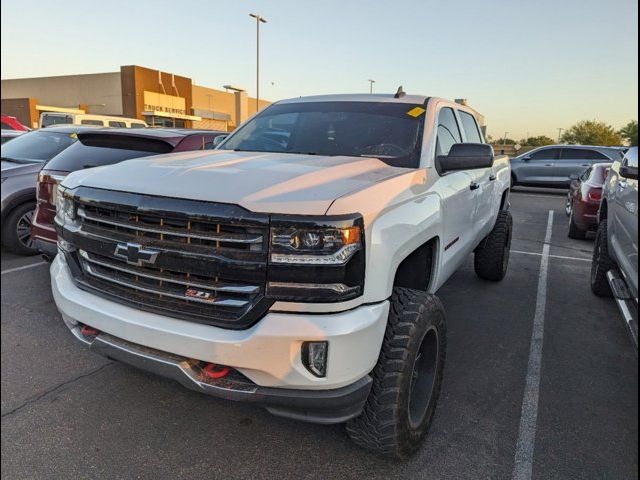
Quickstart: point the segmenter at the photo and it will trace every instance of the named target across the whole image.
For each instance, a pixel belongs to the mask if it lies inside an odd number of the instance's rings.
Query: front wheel
[[[446,324],[444,308],[436,296],[412,289],[395,287],[392,294],[388,322],[378,362],[372,373],[373,385],[361,415],[347,423],[347,433],[356,444],[385,455],[401,459],[407,458],[418,449],[430,426],[436,406],[442,382],[446,349]]]
[[[2,243],[11,252],[23,255],[33,255],[38,253],[31,235],[32,222],[36,206],[35,202],[26,202],[14,208],[7,216],[2,227]]]
[[[512,233],[512,218],[510,212],[506,210],[501,210],[492,231],[482,241],[476,249],[474,253],[474,268],[477,276],[482,279],[493,281],[499,281],[503,279],[507,271],[509,258]]]

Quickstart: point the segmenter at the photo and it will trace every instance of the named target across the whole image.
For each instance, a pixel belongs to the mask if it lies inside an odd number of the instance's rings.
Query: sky
[[[395,92],[400,84],[407,93],[448,98],[464,98],[487,118],[488,133],[497,139],[507,134],[517,140],[529,134],[558,137],[558,128],[567,128],[581,120],[601,120],[618,128],[637,117],[638,89],[638,7],[637,0],[541,0],[537,1],[469,0],[367,0],[261,0],[227,1],[207,0],[100,0],[1,0],[1,79],[118,71],[121,65],[139,65],[190,77],[196,84],[219,89],[226,83],[246,88],[250,95],[255,95],[256,26],[248,14],[253,11],[267,18],[260,31],[260,97],[270,100],[316,94],[368,92],[368,79],[375,79],[374,93]]]

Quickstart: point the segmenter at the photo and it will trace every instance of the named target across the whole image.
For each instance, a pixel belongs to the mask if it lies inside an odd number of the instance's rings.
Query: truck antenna
[[[405,96],[407,94],[403,91],[403,87],[401,86],[399,86],[394,96],[394,98],[401,98]]]

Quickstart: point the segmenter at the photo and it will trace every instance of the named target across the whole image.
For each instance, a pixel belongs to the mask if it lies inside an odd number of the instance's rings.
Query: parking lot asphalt
[[[532,478],[638,478],[638,361],[613,300],[595,297],[588,288],[592,240],[581,241],[568,239],[563,193],[517,189],[511,196],[514,230],[509,273],[502,283],[483,282],[474,275],[472,258],[438,291],[448,315],[448,354],[442,393],[430,433],[418,454],[404,463],[378,457],[351,444],[342,426],[317,426],[274,417],[259,408],[222,401],[184,389],[180,385],[107,360],[89,352],[72,337],[63,324],[52,299],[47,268],[37,257],[25,258],[2,252],[1,358],[2,362],[2,478],[15,479],[62,478],[426,478],[476,479],[483,478],[512,478],[529,446]],[[554,212],[550,229],[547,275],[540,275],[550,209]],[[544,341],[532,349],[532,330],[540,326]],[[533,414],[533,422],[521,422],[521,417]],[[540,285],[546,286],[541,304]]]

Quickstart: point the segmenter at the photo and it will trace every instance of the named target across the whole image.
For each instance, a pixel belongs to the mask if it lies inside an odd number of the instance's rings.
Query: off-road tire
[[[355,443],[370,450],[395,458],[406,459],[418,449],[432,421],[441,387],[446,353],[446,322],[444,308],[436,296],[408,288],[397,287],[393,289],[387,326],[379,358],[372,373],[373,381],[372,388],[361,415],[349,421],[346,427],[348,434]],[[414,365],[424,339],[428,336],[433,339],[435,334],[437,341],[437,347],[435,351],[432,384],[429,397],[419,397],[428,398],[419,423],[411,424],[409,403],[414,376]]]
[[[574,219],[573,210],[572,210],[569,217],[569,222],[568,237],[574,239],[584,240],[586,238],[587,232],[579,228],[575,223]]]
[[[15,207],[7,216],[4,220],[2,227],[1,237],[2,243],[6,249],[14,253],[22,255],[34,255],[38,253],[37,249],[33,248],[29,248],[22,243],[18,238],[17,229],[17,224],[21,217],[30,211],[35,210],[36,206],[36,202],[26,202]]]
[[[594,294],[604,297],[611,297],[613,294],[609,285],[606,275],[608,271],[616,267],[615,263],[611,258],[608,252],[608,231],[607,224],[608,220],[606,218],[600,221],[596,236],[592,261],[590,279],[591,288]]]
[[[498,214],[496,222],[492,230],[476,249],[474,253],[474,268],[477,276],[482,279],[493,281],[499,281],[503,279],[507,272],[512,234],[512,218],[510,212],[506,210],[501,210]]]

